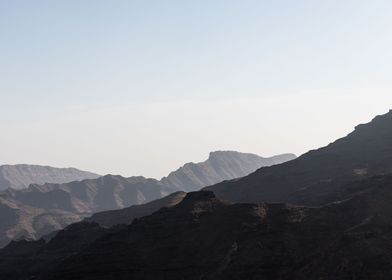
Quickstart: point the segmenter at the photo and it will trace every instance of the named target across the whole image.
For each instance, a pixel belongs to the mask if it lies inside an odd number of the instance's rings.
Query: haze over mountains
[[[31,184],[58,183],[65,183],[87,179],[94,179],[100,177],[100,175],[85,171],[82,171],[75,168],[56,168],[48,166],[20,164],[16,165],[4,165],[0,166],[0,191],[8,188],[17,189],[22,189],[26,188]]]
[[[183,193],[150,204],[150,209],[145,212],[130,208],[95,216],[88,221],[74,224],[61,231],[48,242],[42,240],[31,242],[13,242],[0,251],[0,274],[9,279],[218,279],[266,279],[270,280],[311,279],[392,279],[392,273],[392,206],[392,111],[366,124],[357,126],[353,133],[321,149],[307,153],[295,160],[275,166],[260,169],[248,176],[208,187],[203,191],[188,193],[182,200]],[[110,226],[111,217],[119,221],[134,221],[129,225],[115,225],[109,229],[94,222],[94,217],[101,225]],[[167,206],[148,216],[140,217],[155,208],[154,204]],[[302,205],[295,207],[294,202]]]
[[[213,152],[207,161],[197,164],[187,164],[161,181],[139,177],[125,178],[121,176],[108,175],[94,179],[90,179],[61,184],[48,183],[43,185],[33,184],[26,189],[18,190],[9,189],[0,193],[0,246],[4,246],[12,239],[23,237],[29,239],[34,239],[64,227],[69,224],[80,220],[96,212],[119,209],[133,205],[143,204],[162,197],[174,192],[188,190],[198,190],[209,183],[214,183],[246,175],[263,166],[270,165],[295,158],[293,154],[286,154],[269,158],[263,158],[255,155],[228,151],[226,152]],[[20,179],[17,175],[16,181]],[[159,209],[155,209],[147,214]]]
[[[284,154],[266,158],[253,154],[245,153],[241,153],[234,151],[218,151],[210,153],[208,160],[200,163],[188,163],[177,170],[171,173],[166,177],[162,178],[161,182],[165,185],[171,188],[174,188],[180,191],[194,191],[206,186],[218,183],[222,181],[245,176],[253,172],[260,167],[275,165],[292,160],[297,157],[293,154]]]

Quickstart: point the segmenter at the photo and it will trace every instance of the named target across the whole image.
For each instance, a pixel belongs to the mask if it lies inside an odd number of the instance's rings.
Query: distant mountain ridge
[[[211,185],[226,180],[242,177],[247,175],[262,167],[270,166],[292,160],[297,157],[293,154],[283,154],[267,158],[261,157],[257,155],[248,153],[242,153],[234,151],[218,151],[210,153],[209,157],[206,161],[198,163],[188,163],[177,170],[169,174],[168,176],[161,179],[162,183],[167,186],[182,191],[195,191],[205,186]]]
[[[83,219],[97,212],[120,209],[134,205],[140,205],[158,199],[175,192],[187,190],[197,190],[206,185],[199,187],[201,182],[208,182],[215,183],[241,176],[247,171],[252,172],[267,164],[279,163],[285,159],[292,159],[294,155],[288,154],[267,159],[254,155],[230,152],[214,152],[210,154],[210,158],[205,162],[200,164],[187,164],[177,172],[171,173],[170,180],[177,183],[171,185],[168,180],[159,181],[154,179],[148,179],[140,176],[127,178],[121,176],[109,175],[97,178],[60,184],[47,183],[42,185],[34,184],[25,189],[20,190],[8,189],[0,193],[0,247],[6,245],[10,240],[22,237],[33,239],[60,229],[69,224]],[[192,172],[188,172],[187,166],[192,166]],[[194,170],[199,170],[196,176]],[[180,178],[177,182],[174,178]],[[185,183],[189,181],[189,187]]]
[[[91,179],[62,184],[31,185],[28,189],[16,190],[9,189],[0,194],[0,247],[6,245],[10,240],[24,236],[23,237],[29,239],[35,239],[49,233],[63,228],[71,223],[77,222],[95,212],[122,208],[131,205],[138,204],[161,198],[165,187],[157,181],[153,179],[147,179],[140,177],[126,178],[119,176],[108,175],[95,179]]]
[[[22,189],[26,188],[31,184],[60,183],[65,183],[87,179],[94,179],[100,177],[100,175],[74,168],[56,168],[48,166],[21,164],[15,165],[4,165],[0,166],[0,191],[8,188],[17,189]]]

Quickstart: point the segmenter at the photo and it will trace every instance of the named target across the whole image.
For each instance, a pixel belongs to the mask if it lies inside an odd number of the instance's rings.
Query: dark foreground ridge
[[[213,191],[220,198],[234,202],[288,202],[296,204],[318,205],[324,202],[325,196],[329,196],[348,183],[381,174],[392,174],[392,110],[388,114],[375,117],[370,123],[357,126],[351,134],[323,148],[309,152],[292,161],[270,167],[261,168],[252,174],[240,179],[225,182],[206,188]]]
[[[101,212],[97,213],[86,219],[86,221],[95,222],[104,227],[110,227],[115,225],[126,224],[130,224],[134,219],[150,215],[155,212],[162,208],[167,207],[171,207],[179,203],[183,200],[186,195],[186,192],[176,192],[165,197],[160,199],[154,200],[148,203],[140,205],[134,205],[127,208],[115,210]]]
[[[228,204],[216,198],[212,192],[189,193],[178,205],[162,209],[149,216],[137,219],[129,226],[116,226],[109,229],[100,227],[97,223],[82,222],[68,227],[46,244],[44,240],[30,242],[22,241],[12,243],[0,251],[0,275],[5,279],[106,279],[269,279],[273,280],[316,279],[392,279],[392,203],[392,176],[377,176],[360,182],[347,185],[331,198],[332,202],[320,207],[295,206],[279,203],[245,204]]]

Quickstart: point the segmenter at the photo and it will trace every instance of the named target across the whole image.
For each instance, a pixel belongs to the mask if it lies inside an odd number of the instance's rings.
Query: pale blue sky
[[[0,144],[1,164],[22,162],[74,166],[104,173],[108,172],[129,175],[136,173],[159,177],[183,162],[203,159],[210,149],[236,149],[269,155],[280,152],[302,152],[331,140],[342,133],[348,132],[354,123],[366,120],[375,113],[382,113],[389,108],[392,84],[392,2],[373,0],[308,1],[216,0],[170,1],[69,0],[65,1],[47,0],[0,0],[0,95],[1,101],[0,124],[3,128]],[[311,113],[312,108],[322,107],[320,121],[346,117],[351,120],[343,125],[324,128],[323,138],[305,134],[301,145],[267,136],[265,132],[276,126],[285,131],[284,122],[271,122],[276,113],[283,120],[299,114]],[[205,106],[218,105],[207,121],[217,122],[228,130],[231,137],[244,126],[241,120],[251,124],[247,136],[255,140],[251,143],[244,139],[244,134],[229,140],[215,127],[210,127],[201,121]],[[238,112],[238,124],[234,125],[230,110],[221,104],[233,101],[242,104],[242,112],[247,112],[255,103],[270,104],[273,108],[267,113],[265,109],[245,118]],[[161,150],[156,151],[146,144],[150,139],[135,140],[135,135],[143,135],[145,127],[152,131],[160,131],[161,135],[149,134],[145,137],[156,137]],[[348,106],[347,112],[326,110],[320,102],[329,93],[338,106]],[[311,117],[305,121],[292,124],[291,129],[305,133],[307,128],[318,126]],[[213,140],[192,141],[192,130]],[[102,134],[110,131],[116,126],[115,137],[102,140]],[[292,109],[278,110],[282,103],[293,102]],[[189,142],[179,150],[176,141]],[[98,164],[94,155],[99,153],[104,157]],[[174,122],[181,118],[185,123],[179,127]],[[173,121],[171,125],[161,123],[164,118]],[[133,117],[132,123],[117,124]],[[147,108],[154,108],[155,119]],[[300,113],[297,109],[298,104],[305,107]],[[346,96],[345,102],[340,102],[340,95]],[[170,134],[172,138],[162,137],[165,133]],[[95,141],[93,147],[89,147],[89,141]],[[52,139],[51,133],[61,134]],[[186,122],[195,128],[187,128]],[[367,107],[361,105],[375,102]],[[167,140],[159,142],[160,136]],[[62,153],[55,148],[61,147]]]

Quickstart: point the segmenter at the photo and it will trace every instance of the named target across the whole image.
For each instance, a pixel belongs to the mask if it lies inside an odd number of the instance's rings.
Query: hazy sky
[[[46,0],[0,0],[0,164],[29,163],[76,167],[102,173],[160,177],[186,162],[205,160],[209,151],[226,149],[257,153],[266,156],[286,152],[301,153],[328,143],[350,132],[356,124],[369,121],[374,115],[385,113],[392,108],[392,1],[332,0],[287,1],[239,0],[123,0]]]

